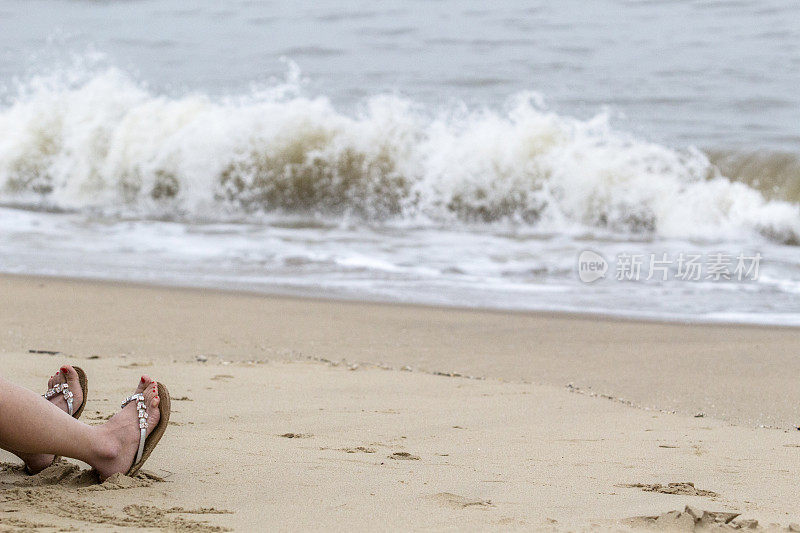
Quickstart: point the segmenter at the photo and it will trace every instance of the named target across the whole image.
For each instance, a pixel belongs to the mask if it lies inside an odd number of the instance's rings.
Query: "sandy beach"
[[[193,360],[199,354],[233,361],[315,359],[383,364],[429,372],[442,372],[578,388],[623,399],[640,406],[694,415],[699,413],[748,426],[766,426],[784,429],[800,424],[800,328],[656,323],[560,314],[500,312],[266,296],[204,289],[181,289],[108,282],[94,282],[0,275],[0,329],[3,333],[1,350],[22,352],[32,349],[56,350],[75,355],[123,355],[161,362]]]
[[[797,374],[798,332],[792,329],[656,324],[564,316],[502,313],[283,298],[188,289],[169,289],[121,284],[2,276],[1,355],[3,375],[37,391],[62,361],[78,364],[90,375],[90,393],[84,420],[95,424],[112,414],[141,373],[149,373],[171,387],[174,409],[168,432],[138,479],[116,478],[98,486],[84,465],[64,463],[29,478],[8,454],[2,454],[0,525],[7,531],[163,529],[193,531],[251,530],[474,529],[492,528],[570,530],[669,527],[689,529],[702,525],[702,511],[742,513],[730,525],[784,528],[800,520],[796,469],[800,447]],[[705,521],[725,521],[725,515],[707,515]]]
[[[0,533],[296,531],[742,531],[800,533],[800,42],[800,3],[781,0],[601,1],[591,2],[437,2],[140,0],[135,2],[39,0],[0,5],[0,428],[0,459]]]

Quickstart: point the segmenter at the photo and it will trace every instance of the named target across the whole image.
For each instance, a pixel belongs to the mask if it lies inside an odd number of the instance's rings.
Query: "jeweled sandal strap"
[[[46,399],[50,399],[60,392],[63,396],[68,406],[68,412],[71,417],[73,414],[73,399],[74,395],[69,389],[68,383],[60,383],[55,385],[51,388],[46,391],[42,396]]]
[[[148,415],[144,400],[144,393],[136,393],[125,399],[121,405],[122,409],[129,403],[136,400],[137,404],[136,404],[139,422],[140,434],[140,439],[137,454],[133,464],[139,463],[143,454],[146,437],[146,431],[148,427]]]

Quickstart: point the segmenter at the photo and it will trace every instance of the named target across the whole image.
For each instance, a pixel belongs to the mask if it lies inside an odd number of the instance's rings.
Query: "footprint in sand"
[[[234,376],[226,374],[220,374],[212,377],[211,380],[220,381],[226,381],[234,378]]]
[[[657,484],[643,484],[639,483],[633,484],[622,484],[616,486],[628,488],[639,488],[646,492],[655,492],[664,494],[696,496],[715,497],[720,496],[716,493],[708,490],[697,489],[692,482],[679,482],[677,483],[668,483],[667,485]]]
[[[635,517],[623,520],[622,523],[637,529],[644,528],[650,529],[657,527],[662,530],[689,531],[712,529],[728,531],[748,529],[752,530],[759,529],[758,521],[753,519],[734,521],[741,514],[737,512],[717,512],[701,510],[686,505],[684,512],[675,510],[655,516],[645,516]]]
[[[387,458],[395,460],[420,460],[420,456],[413,455],[407,452],[394,452]]]
[[[119,366],[119,368],[128,369],[141,368],[150,367],[154,366],[152,361],[146,361],[144,362],[133,362],[129,364]]]
[[[20,518],[4,516],[0,521],[2,531],[7,530],[3,526],[12,526],[26,530],[49,528],[61,530],[82,530],[94,525],[93,529],[104,530],[133,528],[139,530],[143,528],[198,533],[214,533],[230,529],[198,519],[192,519],[185,515],[223,515],[233,513],[227,510],[210,507],[193,508],[173,507],[166,508],[136,504],[125,505],[122,509],[98,504],[94,492],[136,489],[141,490],[163,481],[162,477],[143,470],[133,477],[116,474],[99,484],[96,473],[66,461],[59,461],[35,475],[27,475],[21,465],[0,462],[0,470],[2,474],[3,496],[0,500],[0,514],[6,515],[10,512],[19,513]],[[31,522],[21,517],[41,514],[54,516],[59,525]],[[127,495],[124,500],[136,500],[133,496]]]
[[[442,492],[434,495],[430,498],[443,506],[456,509],[475,508],[479,508],[486,509],[494,507],[494,504],[489,500],[470,498],[452,493]]]
[[[285,433],[277,436],[291,439],[302,438],[309,438],[313,436],[311,434],[299,433],[293,433],[289,432],[291,433]]]
[[[376,453],[377,449],[360,446],[352,448],[340,448],[340,452],[341,451],[348,453],[367,453],[369,454]]]

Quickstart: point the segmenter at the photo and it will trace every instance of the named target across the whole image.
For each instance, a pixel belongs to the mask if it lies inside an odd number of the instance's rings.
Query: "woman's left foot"
[[[67,383],[72,394],[73,408],[76,411],[82,404],[84,400],[82,391],[77,373],[73,367],[69,365],[65,365],[60,368],[58,372],[49,379],[47,389],[53,388],[56,384]],[[52,464],[54,459],[54,455],[48,454],[28,454],[18,453],[17,456],[24,461],[29,473],[35,474],[46,468]],[[66,413],[69,412],[67,402],[63,394],[56,394],[48,400]]]
[[[122,410],[117,413],[101,426],[96,427],[99,433],[97,440],[98,448],[102,450],[96,461],[90,464],[98,471],[101,481],[116,473],[126,473],[134,463],[140,442],[141,430],[140,420],[136,401],[132,401],[123,406]],[[147,375],[143,375],[134,394],[142,394],[143,409],[147,412],[146,422],[147,426],[145,434],[149,436],[154,429],[158,426],[160,419],[158,384]]]

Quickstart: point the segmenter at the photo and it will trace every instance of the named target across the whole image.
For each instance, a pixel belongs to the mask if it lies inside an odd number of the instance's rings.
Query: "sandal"
[[[69,383],[59,383],[50,388],[42,395],[45,399],[49,400],[59,393],[63,394],[68,407],[68,414],[74,418],[79,419],[85,407],[87,398],[88,388],[88,380],[85,372],[80,367],[72,366],[78,376],[79,384],[83,396],[83,400],[77,411],[73,413],[73,399],[74,395],[69,389]]]
[[[49,400],[59,393],[63,395],[66,401],[68,408],[68,414],[74,418],[79,419],[83,412],[86,405],[88,390],[88,379],[86,374],[81,367],[73,366],[78,376],[79,384],[83,397],[83,401],[76,411],[73,412],[73,392],[69,390],[69,384],[65,382],[57,384],[50,388],[42,395],[45,399]],[[62,458],[56,454],[49,466],[59,461]],[[26,471],[30,474],[32,473],[26,467]]]
[[[129,403],[133,401],[137,401],[137,409],[139,421],[140,437],[138,451],[133,463],[125,475],[132,476],[136,474],[140,469],[158,443],[166,430],[169,421],[171,404],[169,392],[161,382],[157,384],[158,390],[157,394],[160,401],[158,407],[160,414],[159,422],[149,436],[146,435],[148,424],[147,420],[148,416],[143,393],[137,393],[126,398],[121,407],[123,408]]]

